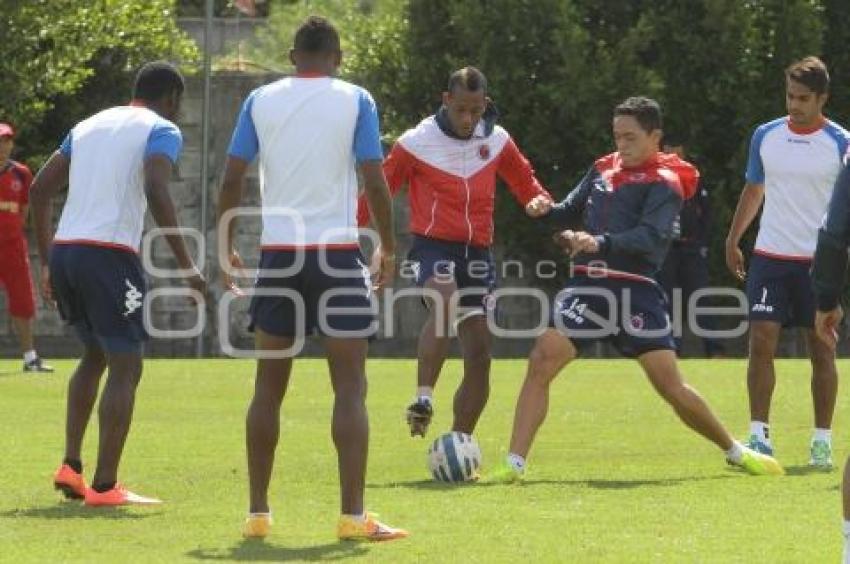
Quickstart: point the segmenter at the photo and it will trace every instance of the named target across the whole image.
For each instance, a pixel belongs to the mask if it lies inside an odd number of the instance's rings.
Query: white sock
[[[526,462],[523,456],[513,453],[509,453],[507,456],[507,463],[515,470],[520,473],[523,473],[525,470]]]
[[[769,424],[764,422],[756,421],[751,421],[750,426],[750,435],[756,435],[760,441],[768,445],[771,445],[769,430]]]
[[[815,428],[813,436],[813,441],[824,441],[831,445],[831,429]]]
[[[359,523],[365,523],[366,519],[366,513],[364,512],[360,514],[348,514],[344,515],[358,522]]]
[[[850,521],[844,519],[843,526],[843,534],[845,539],[844,548],[844,553],[842,562],[845,564],[850,564]]]
[[[34,350],[30,350],[25,352],[23,356],[24,362],[28,364],[34,361],[38,358],[37,352]]]
[[[417,388],[417,392],[416,394],[418,402],[423,402],[432,403],[433,392],[433,388],[428,386],[421,386]]]
[[[743,447],[739,441],[733,441],[732,447],[725,452],[727,459],[731,461],[732,463],[739,464],[741,461],[743,453]]]

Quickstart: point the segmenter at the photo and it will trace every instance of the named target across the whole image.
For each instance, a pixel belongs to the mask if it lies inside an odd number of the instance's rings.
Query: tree
[[[54,148],[69,125],[86,114],[103,106],[127,100],[132,70],[148,59],[166,58],[178,63],[191,64],[198,58],[195,44],[177,29],[173,16],[173,0],[149,0],[145,2],[65,0],[32,0],[27,2],[7,1],[0,17],[0,41],[8,46],[0,63],[0,119],[11,121],[21,132],[20,144],[31,162],[38,160]],[[76,96],[85,89],[87,97]],[[52,111],[61,106],[62,112]]]

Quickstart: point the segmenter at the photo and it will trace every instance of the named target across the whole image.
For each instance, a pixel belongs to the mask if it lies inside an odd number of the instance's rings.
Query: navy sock
[[[92,488],[95,491],[99,493],[103,493],[112,489],[115,487],[116,483],[115,481],[105,483],[93,485]]]
[[[78,473],[82,473],[82,461],[75,459],[65,458],[62,463],[71,467],[74,471]]]

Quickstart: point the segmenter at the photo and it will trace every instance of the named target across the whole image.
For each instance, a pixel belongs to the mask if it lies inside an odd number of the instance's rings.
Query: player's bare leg
[[[669,403],[679,417],[687,426],[708,439],[725,451],[729,450],[733,444],[733,439],[731,435],[713,413],[705,401],[697,391],[684,382],[678,368],[675,353],[669,350],[656,350],[645,353],[637,359],[646,373],[652,385],[662,398]]]
[[[280,410],[290,377],[292,365],[292,357],[279,359],[259,359],[257,365],[254,394],[246,418],[246,442],[250,495],[249,512],[254,513],[269,513],[268,490],[274,463],[275,452],[279,437],[280,419]],[[289,337],[279,337],[268,334],[257,328],[255,332],[255,346],[258,351],[266,351],[279,352],[290,348],[293,344],[293,339]]]
[[[19,340],[21,351],[23,353],[34,350],[33,325],[33,319],[12,316],[12,320],[14,328]]]
[[[97,466],[92,482],[92,487],[97,491],[106,490],[109,485],[113,486],[117,480],[118,467],[132,419],[136,390],[142,374],[143,360],[140,351],[131,353],[107,353],[108,376],[98,407],[99,423],[99,444]]]
[[[91,342],[86,344],[83,355],[68,385],[65,443],[65,454],[61,465],[54,474],[54,483],[55,489],[62,491],[65,497],[73,499],[85,499],[88,487],[83,476],[83,468],[81,456],[81,449],[83,440],[97,396],[99,384],[107,363],[105,354],[97,344]]]
[[[430,398],[448,354],[451,341],[451,297],[458,290],[454,281],[431,277],[423,286],[435,293],[439,298],[426,296],[429,312],[428,318],[420,334],[417,353],[418,360],[417,377],[417,400],[408,407],[406,416],[411,436],[425,436],[433,414]]]
[[[835,362],[835,353],[817,337],[813,330],[808,330],[807,338],[812,369],[812,377],[811,386],[813,399],[815,424],[817,428],[827,429],[831,427],[836,400],[838,384],[838,377]]]
[[[769,416],[772,397],[775,386],[775,377],[774,360],[781,330],[781,326],[778,322],[768,321],[752,321],[750,325],[747,379],[752,430],[750,445],[758,447],[760,443],[766,447],[758,450],[772,450],[769,435],[763,428],[769,423]]]
[[[843,562],[846,564],[850,563],[850,456],[845,462],[842,484],[842,494],[843,516],[844,520],[843,531],[845,539]]]
[[[99,384],[107,365],[106,356],[100,347],[94,344],[88,344],[78,365],[68,384],[66,426],[65,457],[66,461],[80,462],[82,443],[98,393]]]
[[[454,420],[452,430],[465,433],[472,434],[478,420],[486,405],[489,396],[492,338],[485,315],[477,314],[462,320],[458,327],[458,335],[461,345],[464,364],[464,373],[462,381],[454,396]]]
[[[549,328],[537,339],[529,357],[527,372],[516,405],[510,448],[510,453],[526,458],[537,432],[544,421],[548,412],[549,388],[551,383],[563,368],[577,356],[577,350],[570,340],[554,329]]]
[[[727,461],[754,475],[782,475],[784,471],[779,463],[770,456],[750,449],[734,440],[726,428],[717,418],[697,391],[684,382],[679,371],[675,354],[673,350],[655,350],[641,355],[638,360],[655,389],[663,399],[669,403],[679,417],[687,426],[708,439],[724,451]]]
[[[831,428],[837,395],[838,377],[835,361],[835,353],[817,336],[813,330],[807,330],[808,348],[812,366],[812,374],[811,387],[814,410],[814,420],[815,428],[810,447],[811,452],[810,465],[824,469],[831,469],[833,465],[831,443]]]
[[[332,436],[337,450],[341,496],[341,514],[346,515],[362,515],[364,511],[364,499],[366,468],[368,454],[369,428],[366,400],[367,384],[365,370],[368,343],[367,339],[324,338],[334,395],[332,428]]]

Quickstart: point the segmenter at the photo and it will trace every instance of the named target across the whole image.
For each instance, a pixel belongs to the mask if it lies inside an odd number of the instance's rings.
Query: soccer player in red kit
[[[35,315],[35,301],[29,263],[27,242],[23,232],[28,210],[28,194],[32,178],[30,170],[24,165],[10,159],[14,143],[14,129],[8,124],[0,122],[0,258],[0,286],[7,294],[9,311],[16,332],[19,338],[24,359],[23,370],[27,372],[53,372],[52,367],[43,364],[35,350],[33,340],[33,323]]]

